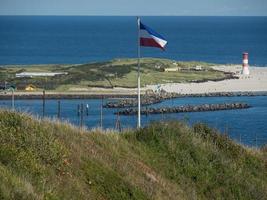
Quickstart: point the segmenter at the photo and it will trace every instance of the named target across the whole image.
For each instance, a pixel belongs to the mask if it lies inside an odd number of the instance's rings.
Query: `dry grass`
[[[239,199],[265,199],[267,192],[266,151],[253,150],[234,143],[230,139],[220,135],[213,130],[204,125],[196,125],[192,128],[181,122],[159,123],[137,131],[131,129],[120,134],[113,130],[104,131],[100,129],[88,130],[78,128],[69,124],[55,121],[36,119],[26,114],[22,114],[1,110],[0,115],[0,199],[139,199]]]

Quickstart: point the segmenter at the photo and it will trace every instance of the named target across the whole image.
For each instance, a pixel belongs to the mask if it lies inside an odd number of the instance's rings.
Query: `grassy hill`
[[[155,123],[138,131],[131,130],[120,133],[113,131],[102,132],[98,130],[87,131],[78,129],[70,125],[46,120],[35,119],[25,114],[19,114],[8,111],[0,110],[0,199],[117,199],[174,199],[267,199],[267,151],[249,149],[237,144],[203,124],[197,124],[192,127],[187,126],[184,122]]]
[[[112,61],[75,65],[43,65],[19,66],[6,66],[0,67],[0,82],[8,81],[9,82],[15,84],[20,88],[24,87],[28,84],[32,84],[41,89],[51,90],[66,91],[72,88],[77,88],[102,87],[136,87],[137,83],[136,84],[137,74],[136,72],[137,68],[137,59],[117,59]],[[165,59],[145,58],[141,60],[141,71],[142,75],[141,84],[143,86],[150,84],[168,83],[175,82],[186,82],[213,79],[220,79],[227,76],[222,72],[211,69],[211,64],[200,62],[179,62]],[[69,74],[55,77],[20,78],[15,78],[15,74],[21,72],[66,72]],[[178,66],[181,70],[177,72],[164,72],[164,68],[172,68]],[[197,65],[202,66],[202,71],[191,70]]]

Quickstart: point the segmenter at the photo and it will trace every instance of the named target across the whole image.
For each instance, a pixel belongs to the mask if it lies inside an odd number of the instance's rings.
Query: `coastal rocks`
[[[152,114],[157,114],[172,113],[191,112],[200,112],[211,111],[226,110],[239,109],[243,109],[250,108],[250,105],[246,104],[248,103],[243,103],[238,102],[234,103],[230,103],[216,104],[211,104],[193,105],[189,105],[173,107],[153,108],[149,108],[141,110],[141,114],[145,115]],[[128,109],[123,110],[115,113],[115,114],[126,115],[136,115],[137,113],[137,109],[128,108]]]
[[[142,94],[141,100],[141,104],[142,106],[146,106],[159,103],[167,99],[175,98],[190,97],[224,97],[245,96],[266,96],[267,92],[219,92],[213,93],[193,94],[187,94],[169,93],[163,90],[162,89],[160,93],[149,92],[151,93],[143,95]],[[117,101],[111,101],[106,103],[103,107],[108,108],[122,108],[137,107],[137,103],[138,103],[136,98],[124,98],[124,99]]]
[[[141,97],[141,105],[144,106],[150,105],[162,102],[164,100],[179,97],[179,94],[175,93],[168,93],[163,90],[159,93],[150,92],[149,94],[146,94]],[[138,103],[138,102],[136,98],[132,98],[134,99],[124,99],[117,101],[108,102],[102,107],[109,108],[119,108],[136,107]]]
[[[159,103],[166,99],[184,97],[221,97],[228,96],[226,97],[239,96],[267,96],[267,91],[255,91],[251,92],[219,92],[211,93],[193,94],[189,94],[169,93],[165,92],[165,94],[161,97],[165,97],[159,101],[153,101],[155,100],[147,101],[147,104],[146,104],[144,100],[148,95],[142,95],[141,99],[142,101],[142,105],[149,105],[153,104],[153,102],[158,103]],[[120,98],[127,99],[127,103],[131,98],[133,102],[133,100],[136,96],[136,94],[98,94],[94,93],[90,94],[86,93],[59,93],[53,92],[51,93],[47,92],[46,95],[46,99],[98,99],[105,98],[103,99],[114,98]],[[15,92],[15,99],[42,99],[43,97],[42,92]],[[109,102],[104,106],[107,108],[120,108],[133,107],[137,105],[137,101],[135,98],[135,104],[130,102],[126,107],[126,105],[124,101],[125,106],[114,105],[119,103],[114,101],[113,102]],[[9,100],[12,98],[12,94],[4,91],[0,91],[0,100]],[[154,96],[150,93],[149,96]]]
[[[243,96],[266,96],[267,94],[267,92],[265,91],[261,92],[218,92],[208,93],[192,94],[180,94],[179,97],[226,97]]]
[[[136,107],[137,105],[137,99],[122,99],[122,100],[115,102],[108,102],[102,107],[109,108],[121,108],[132,107]],[[154,97],[155,98],[152,97],[148,98],[142,98],[141,101],[141,105],[149,105],[159,103],[162,101],[160,98]]]

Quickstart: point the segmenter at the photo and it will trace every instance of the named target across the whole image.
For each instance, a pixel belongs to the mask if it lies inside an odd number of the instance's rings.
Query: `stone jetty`
[[[221,92],[213,93],[193,94],[186,94],[170,93],[163,90],[159,93],[157,93],[151,92],[147,94],[142,95],[141,100],[141,104],[142,106],[146,106],[159,103],[167,99],[175,98],[190,97],[224,97],[245,96],[266,96],[267,92]],[[137,107],[137,103],[138,103],[136,98],[126,98],[116,101],[110,101],[106,103],[103,107],[108,108],[122,108]]]
[[[68,93],[62,92],[64,93],[58,92],[47,92],[46,95],[46,99],[98,99],[105,98],[103,99],[115,98],[132,99],[132,100],[136,98],[136,94],[115,94],[117,93],[109,94],[86,93],[71,93],[73,92]],[[193,97],[221,97],[244,96],[267,96],[267,91],[257,91],[253,92],[216,92],[208,93],[190,94],[168,93],[167,97],[164,98],[166,99],[174,98]],[[27,100],[28,99],[42,99],[43,97],[42,92],[15,92],[15,99]],[[0,100],[10,100],[12,97],[11,93],[7,93],[4,91],[0,90]],[[117,107],[112,105],[111,101],[110,100],[109,105],[107,104],[105,105],[106,107],[115,108],[133,107],[137,105],[137,103],[131,103],[127,104],[132,106],[119,106]],[[151,105],[153,101],[149,100],[150,103],[146,104],[143,101],[142,105]],[[155,103],[158,103],[164,100],[164,99],[159,101],[155,101]],[[147,95],[142,95],[141,99],[142,99]],[[137,100],[135,100],[131,102],[137,102]]]
[[[169,99],[179,97],[179,94],[175,93],[168,93],[163,90],[159,93],[156,93],[152,92],[142,95],[141,100],[141,104],[142,106],[146,106],[154,104],[159,103],[167,99]],[[119,108],[136,107],[138,104],[138,102],[136,98],[133,98],[127,99],[126,98],[118,101],[112,101],[108,102],[103,106],[106,108]]]
[[[155,114],[173,113],[192,112],[196,112],[215,111],[224,110],[243,109],[250,108],[251,106],[246,103],[243,103],[237,102],[235,103],[231,103],[215,104],[211,104],[193,105],[189,105],[173,107],[169,107],[153,108],[151,107],[146,109],[142,109],[141,112],[142,115]],[[125,109],[115,113],[115,114],[126,115],[136,115],[137,113],[137,109],[129,108]]]
[[[137,102],[138,103],[136,98],[132,98],[126,99],[127,98],[116,101],[111,101],[106,103],[103,107],[108,108],[120,108],[135,107],[137,106]],[[150,105],[162,102],[164,100],[157,96],[154,97],[144,97],[146,98],[141,97],[141,105],[144,106]]]

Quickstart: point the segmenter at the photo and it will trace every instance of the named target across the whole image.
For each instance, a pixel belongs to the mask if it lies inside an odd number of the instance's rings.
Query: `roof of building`
[[[52,76],[61,75],[65,75],[69,73],[65,72],[20,72],[22,73],[18,73],[17,72],[16,77],[27,77],[42,76]]]

